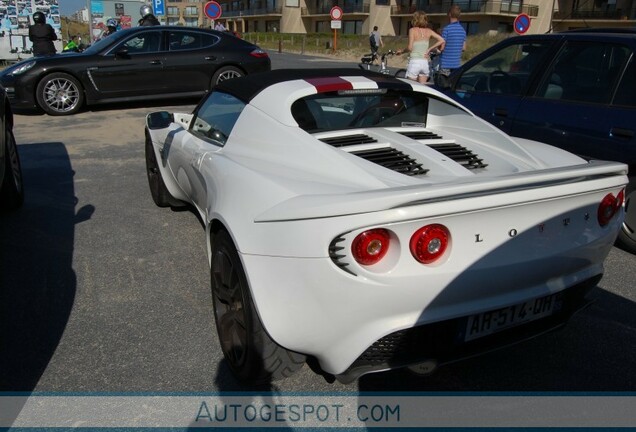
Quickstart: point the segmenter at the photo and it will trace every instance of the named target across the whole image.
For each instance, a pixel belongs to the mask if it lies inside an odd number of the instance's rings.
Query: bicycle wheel
[[[395,77],[400,78],[406,78],[406,69],[399,69],[394,75]]]

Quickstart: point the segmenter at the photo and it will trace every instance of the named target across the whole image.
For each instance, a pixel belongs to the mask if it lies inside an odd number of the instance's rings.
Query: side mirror
[[[147,124],[149,129],[162,129],[167,127],[174,122],[174,118],[173,114],[167,111],[160,111],[158,112],[154,112],[147,115]]]
[[[129,58],[128,48],[122,47],[115,52],[115,57],[118,58]]]

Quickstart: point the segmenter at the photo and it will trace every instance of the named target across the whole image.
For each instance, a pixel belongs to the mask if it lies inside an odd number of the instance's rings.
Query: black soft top
[[[248,103],[262,91],[266,88],[270,86],[281,82],[302,79],[334,77],[351,76],[363,76],[378,82],[382,82],[384,87],[393,87],[398,88],[408,86],[407,84],[391,76],[372,71],[361,70],[357,68],[337,68],[335,69],[278,69],[271,71],[252,74],[239,78],[223,81],[215,86],[214,91],[222,91],[231,94],[244,102]]]

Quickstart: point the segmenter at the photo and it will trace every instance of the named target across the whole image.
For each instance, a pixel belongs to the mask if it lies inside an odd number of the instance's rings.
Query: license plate
[[[468,321],[465,330],[465,336],[464,341],[469,341],[489,335],[518,325],[543,318],[551,315],[561,309],[562,303],[560,292],[559,293],[539,298],[515,305],[496,310],[474,315],[468,317]]]

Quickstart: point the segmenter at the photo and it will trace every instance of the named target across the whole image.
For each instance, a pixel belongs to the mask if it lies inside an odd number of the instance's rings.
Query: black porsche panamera
[[[65,115],[77,113],[83,106],[100,103],[201,96],[223,80],[272,69],[269,55],[257,46],[228,33],[189,27],[165,26],[151,26],[123,30],[97,42],[81,53],[65,53],[44,57],[37,57],[21,61],[4,70],[0,75],[0,82],[5,88],[13,108],[24,109],[40,108],[51,115]]]

